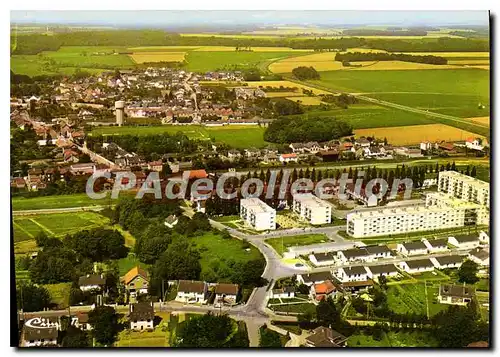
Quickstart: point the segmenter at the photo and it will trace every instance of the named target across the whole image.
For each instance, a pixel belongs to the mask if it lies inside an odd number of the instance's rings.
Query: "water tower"
[[[124,121],[124,114],[125,102],[120,100],[115,102],[116,123],[118,126],[122,126]]]

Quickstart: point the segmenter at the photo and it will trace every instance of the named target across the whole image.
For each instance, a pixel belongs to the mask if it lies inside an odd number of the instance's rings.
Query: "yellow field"
[[[269,67],[269,71],[276,73],[290,73],[295,68],[302,66],[310,66],[314,67],[318,71],[323,71],[338,70],[342,68],[341,62],[334,61],[336,53],[332,52],[325,52],[323,53],[317,53],[309,55],[288,58],[271,63]]]
[[[342,67],[341,70],[351,70],[355,71],[364,70],[412,70],[435,69],[459,69],[464,67],[452,65],[433,65],[429,64],[408,62],[398,61],[380,61],[378,62],[374,62],[373,61],[371,65],[367,65],[367,62],[351,62],[351,64],[361,64],[363,67]]]
[[[472,66],[468,66],[466,67],[473,68],[483,69],[486,70],[490,70],[490,66],[488,65],[474,65]]]
[[[313,91],[313,93],[317,95],[322,94],[330,94],[329,92],[311,87],[289,81],[282,80],[284,81],[260,81],[244,82],[247,83],[249,87],[275,87],[279,88],[280,86],[287,87],[294,87],[302,89],[305,89]]]
[[[295,92],[266,92],[266,97],[270,98],[283,97],[287,97],[302,96],[302,90]]]
[[[295,97],[287,97],[286,99],[296,102],[297,102],[303,105],[320,105],[321,103],[321,99],[317,97],[299,96]]]
[[[135,62],[139,64],[149,62],[183,62],[186,52],[134,52],[133,54],[129,55]]]
[[[313,50],[305,49],[294,49],[286,47],[251,47],[252,52],[313,52]],[[235,46],[202,46],[192,50],[198,52],[210,52],[214,51],[221,52],[235,52]]]
[[[475,117],[467,118],[470,120],[474,122],[475,122],[489,126],[490,124],[490,120],[489,116],[484,116],[486,117]]]
[[[490,57],[490,53],[488,52],[405,52],[405,54],[414,55],[431,55],[443,57],[447,58],[456,57],[478,57],[483,58]]]
[[[422,141],[430,141],[434,142],[439,141],[463,141],[470,137],[485,137],[463,130],[442,124],[430,124],[426,125],[403,126],[395,127],[376,128],[364,129],[358,129],[354,130],[355,136],[374,136],[377,138],[386,138],[390,144],[397,145],[403,145],[418,144]]]
[[[489,59],[474,59],[470,60],[454,60],[448,61],[448,64],[453,65],[489,65],[490,62]]]

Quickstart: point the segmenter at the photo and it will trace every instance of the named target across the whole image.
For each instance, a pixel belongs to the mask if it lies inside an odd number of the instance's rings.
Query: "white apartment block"
[[[247,198],[245,199],[241,199],[240,204],[240,217],[248,224],[254,229],[258,231],[269,230],[276,230],[276,210],[269,206],[258,198]]]
[[[426,194],[426,206],[433,206],[448,207],[452,210],[457,209],[464,210],[465,217],[464,225],[489,225],[489,208],[485,205],[476,203],[476,202],[464,200],[442,192],[434,192]]]
[[[490,189],[489,183],[454,171],[444,171],[439,173],[438,186],[438,191],[447,193],[455,197],[489,207],[490,195],[489,193]]]
[[[310,193],[306,193],[304,194],[295,194],[293,197],[293,210],[300,215],[301,218],[304,219],[313,225],[318,225],[331,223],[331,215],[332,209],[331,205],[327,202],[322,200],[315,196]]]

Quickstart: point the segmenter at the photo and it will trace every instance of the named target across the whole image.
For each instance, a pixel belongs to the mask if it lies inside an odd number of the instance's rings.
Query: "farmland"
[[[398,145],[418,144],[423,141],[427,141],[436,142],[441,140],[450,141],[465,141],[467,138],[479,136],[476,134],[450,126],[442,124],[428,124],[426,125],[405,126],[380,128],[360,129],[353,130],[356,136],[370,136],[380,138],[386,138],[391,144]],[[401,135],[402,131],[404,131],[406,135]]]
[[[297,102],[303,105],[312,106],[320,105],[322,103],[320,98],[316,97],[298,96],[293,96],[291,97],[286,97],[286,99]]]
[[[412,313],[432,316],[447,308],[448,305],[440,304],[436,301],[439,287],[439,283],[434,284],[423,282],[422,283],[406,284],[396,284],[389,287],[387,295],[387,301],[391,310],[396,313]]]
[[[264,128],[257,126],[250,126],[236,125],[217,127],[205,127],[193,125],[178,126],[166,125],[161,126],[135,127],[97,127],[92,130],[92,135],[149,135],[163,133],[173,133],[182,132],[190,138],[203,140],[212,139],[216,142],[223,142],[235,148],[262,147],[267,146],[263,138]]]
[[[280,238],[274,238],[266,239],[265,242],[275,249],[280,255],[284,254],[288,247],[309,245],[327,242],[328,238],[322,234],[311,234],[307,235],[288,236]]]
[[[144,63],[157,62],[182,62],[185,56],[185,52],[166,52],[152,51],[150,52],[135,52],[130,55],[133,61],[140,64]]]
[[[260,87],[264,89],[267,87],[277,88],[282,87],[287,87],[292,88],[294,87],[302,90],[306,89],[307,90],[311,90],[315,95],[324,94],[328,94],[327,91],[312,87],[300,83],[296,83],[291,81],[282,80],[280,81],[257,81],[247,82],[249,87]]]
[[[107,200],[104,204],[104,201],[91,199],[87,194],[80,194],[65,195],[32,197],[34,198],[14,197],[12,199],[12,207],[13,211],[29,210],[50,209],[68,208],[77,207],[89,207],[99,205],[104,205],[109,203]]]

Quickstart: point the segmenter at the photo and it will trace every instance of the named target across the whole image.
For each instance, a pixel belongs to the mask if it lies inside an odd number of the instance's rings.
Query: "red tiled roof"
[[[193,179],[206,178],[208,177],[206,170],[202,169],[198,169],[200,170],[191,170],[189,175],[189,179]]]

